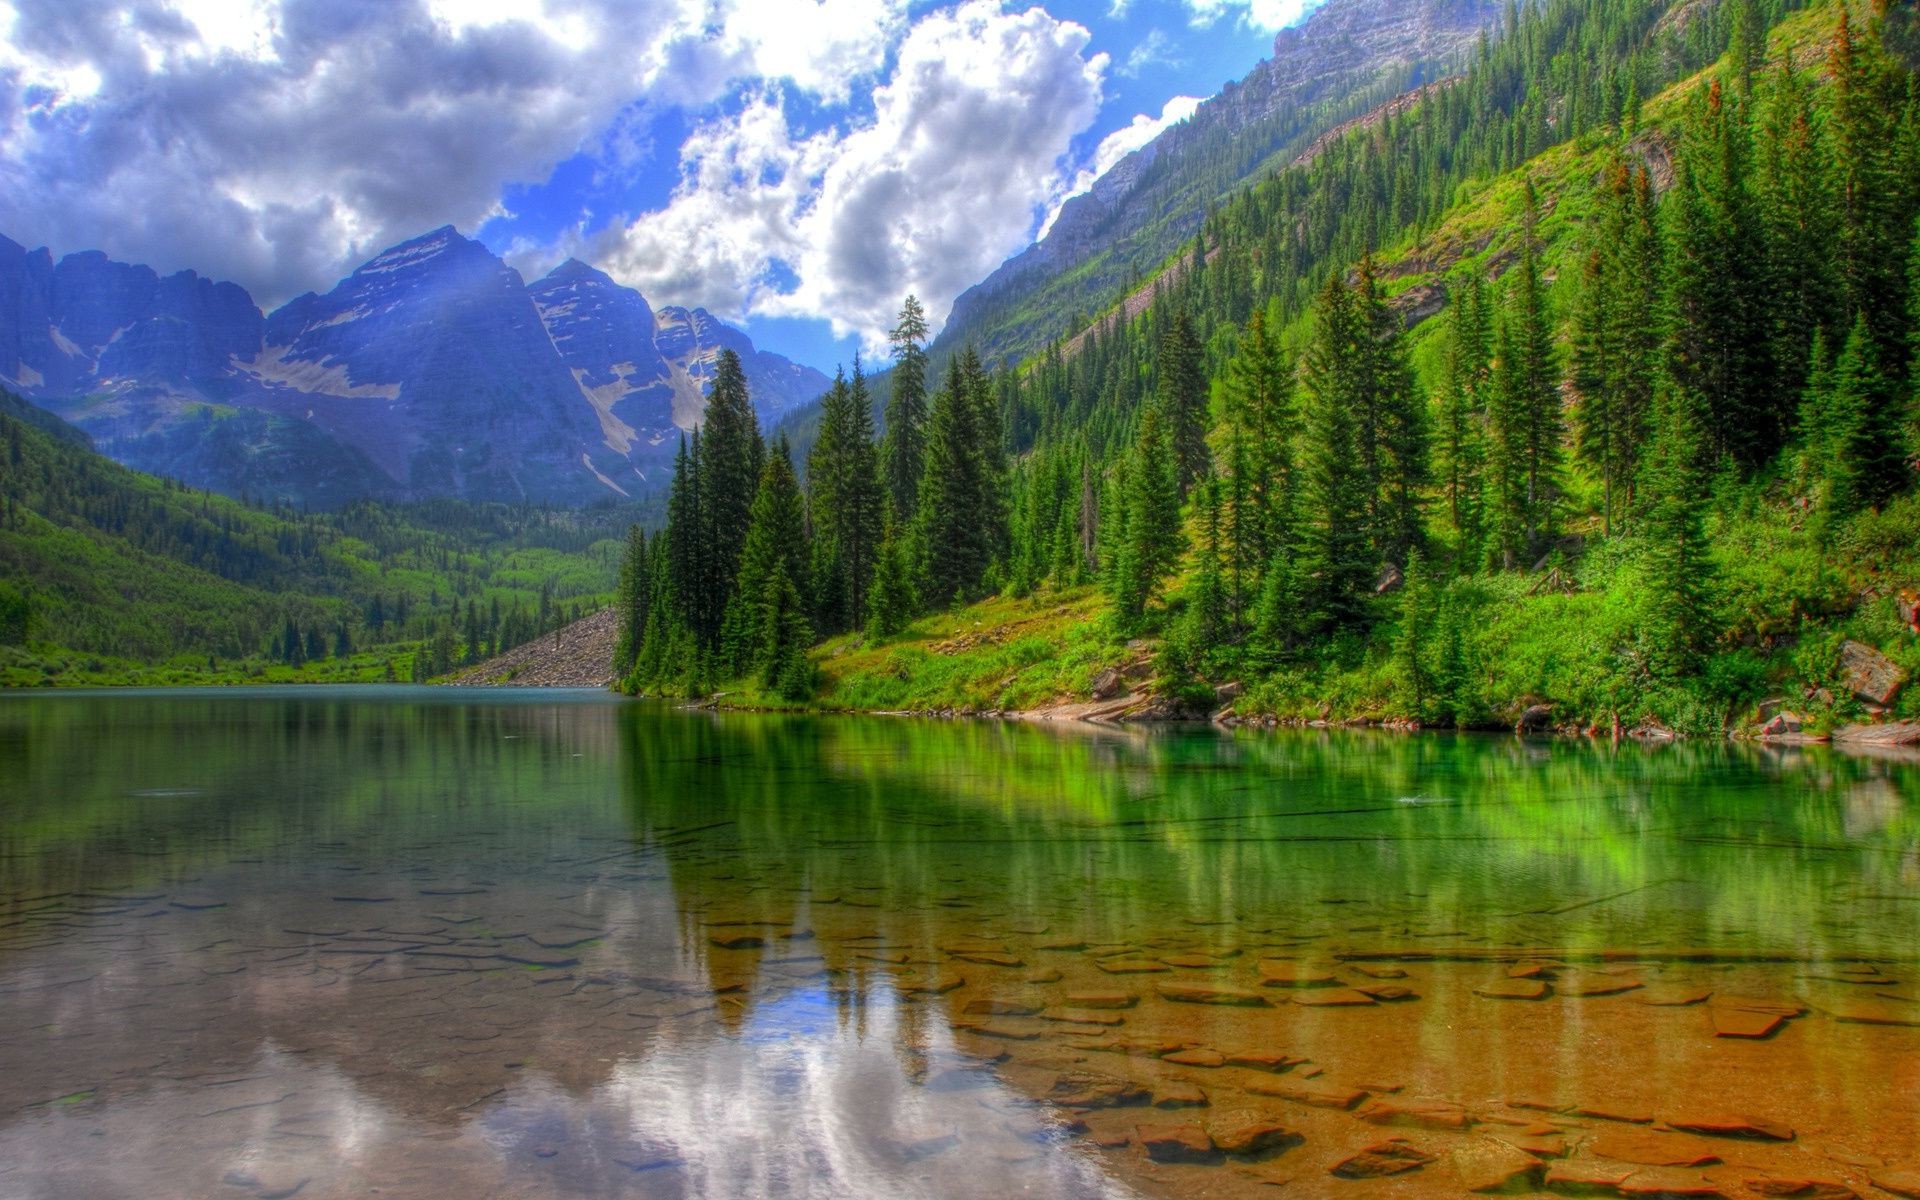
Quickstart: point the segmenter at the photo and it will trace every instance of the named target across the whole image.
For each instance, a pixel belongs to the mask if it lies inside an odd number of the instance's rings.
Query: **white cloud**
[[[1037,237],[1045,237],[1066,201],[1089,190],[1098,180],[1128,155],[1150,143],[1169,127],[1190,117],[1203,102],[1201,98],[1181,95],[1168,100],[1157,118],[1137,113],[1131,123],[1106,136],[1096,149],[1092,161],[1061,192],[1048,214]]]
[[[1269,32],[1275,32],[1297,22],[1322,0],[1186,0],[1193,25],[1200,27],[1208,26],[1227,16],[1232,16],[1246,23],[1249,27]]]
[[[904,0],[136,0],[119,6],[60,0],[0,0],[0,234],[62,250],[97,248],[165,270],[187,267],[244,283],[265,303],[328,284],[370,252],[448,221],[470,230],[498,209],[503,185],[544,179],[556,163],[607,140],[616,161],[644,144],[644,131],[621,117],[637,105],[708,104],[739,79],[774,78],[833,102],[880,67],[904,20]]]
[[[873,93],[874,116],[856,127],[795,137],[776,93],[759,97],[737,115],[699,129],[682,150],[683,181],[665,210],[641,215],[589,244],[588,254],[613,274],[651,294],[672,295],[729,313],[827,317],[839,332],[856,331],[872,344],[888,326],[908,290],[925,299],[938,320],[947,301],[1024,244],[1038,211],[1057,192],[1061,158],[1097,112],[1106,55],[1087,55],[1088,31],[1036,8],[1010,13],[996,0],[971,0],[921,19],[900,43],[894,74]]]

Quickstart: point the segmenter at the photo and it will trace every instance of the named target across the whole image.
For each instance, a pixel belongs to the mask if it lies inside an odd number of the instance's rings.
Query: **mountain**
[[[1269,59],[1204,103],[1190,117],[1117,163],[1086,192],[1068,201],[1045,236],[956,299],[938,346],[977,345],[989,361],[1018,360],[1083,327],[1089,317],[1137,278],[1150,274],[1196,233],[1211,207],[1238,187],[1288,163],[1328,130],[1449,72],[1499,19],[1498,0],[1329,0],[1299,26],[1280,31]]]
[[[448,226],[388,248],[322,295],[309,293],[264,316],[244,289],[184,272],[165,277],[89,250],[59,260],[0,237],[0,379],[85,430],[104,453],[137,468],[230,494],[269,496],[327,508],[362,498],[442,497],[577,505],[647,491],[670,460],[680,432],[697,425],[716,356],[725,347],[740,354],[756,404],[768,422],[816,397],[829,383],[819,372],[755,348],[746,336],[700,309],[652,308],[643,296],[572,260],[531,285],[489,250]]]

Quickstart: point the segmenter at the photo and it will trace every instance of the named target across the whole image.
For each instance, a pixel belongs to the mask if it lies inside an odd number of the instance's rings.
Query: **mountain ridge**
[[[460,498],[580,505],[649,491],[684,432],[698,425],[715,359],[723,348],[739,353],[762,418],[770,423],[826,390],[825,374],[766,351],[703,309],[661,308],[587,264],[571,259],[531,283],[480,243],[445,225],[387,248],[365,261],[324,293],[307,292],[264,314],[243,287],[185,271],[163,277],[144,265],[116,262],[95,249],[54,257],[0,237],[0,380],[88,433],[104,453],[127,465],[234,495],[266,495],[322,508],[362,499]]]

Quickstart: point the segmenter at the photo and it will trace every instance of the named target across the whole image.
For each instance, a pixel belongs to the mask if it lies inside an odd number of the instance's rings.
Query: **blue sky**
[[[241,282],[269,309],[303,290],[321,290],[383,247],[445,223],[457,224],[531,276],[576,255],[663,304],[701,305],[746,328],[758,344],[828,370],[863,346],[874,350],[905,292],[917,291],[938,322],[956,295],[1026,244],[1061,201],[1127,150],[1252,68],[1309,0],[590,0],[141,0],[112,7],[51,0],[0,0],[0,234],[62,253],[83,249]]]

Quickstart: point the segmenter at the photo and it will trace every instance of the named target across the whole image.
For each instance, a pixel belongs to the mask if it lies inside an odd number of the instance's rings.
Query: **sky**
[[[1271,52],[1272,36],[1317,0],[464,0],[0,0],[0,235],[61,254],[81,250],[242,283],[264,309],[333,283],[385,247],[450,222],[534,278],[572,255],[663,304],[700,305],[747,330],[758,345],[829,371],[858,350],[877,353],[906,293],[918,294],[938,327],[956,296],[1042,232],[1062,201]]]

